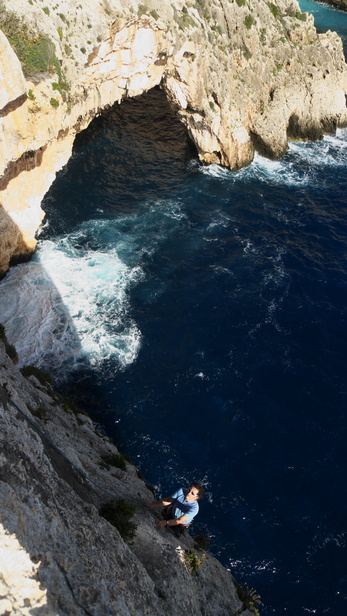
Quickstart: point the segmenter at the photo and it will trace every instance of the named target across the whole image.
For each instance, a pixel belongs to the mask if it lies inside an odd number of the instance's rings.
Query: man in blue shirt
[[[163,514],[164,519],[156,523],[159,530],[162,530],[165,526],[174,527],[174,530],[183,530],[189,526],[199,510],[199,506],[197,501],[201,498],[204,492],[204,488],[200,483],[193,482],[188,489],[180,489],[173,493],[172,496],[157,501],[144,503],[148,508],[165,507]]]

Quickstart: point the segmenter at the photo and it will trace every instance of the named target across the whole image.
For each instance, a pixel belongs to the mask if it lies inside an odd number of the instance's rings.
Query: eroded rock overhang
[[[71,88],[68,96],[51,89],[56,76],[34,82],[25,81],[17,58],[5,37],[1,36],[0,59],[4,76],[3,84],[1,130],[1,225],[2,243],[0,269],[5,272],[10,260],[31,253],[36,245],[35,235],[44,215],[40,204],[56,175],[70,157],[75,136],[107,107],[130,97],[137,96],[159,85],[185,125],[203,163],[216,163],[236,170],[252,162],[255,150],[271,158],[280,158],[287,151],[288,139],[317,139],[347,122],[345,98],[347,90],[347,73],[341,41],[335,33],[317,35],[311,15],[303,18],[295,1],[279,0],[275,3],[259,2],[249,4],[224,1],[161,3],[161,15],[155,8],[158,3],[149,1],[147,14],[142,14],[144,5],[134,2],[138,14],[132,18],[115,0],[109,3],[107,36],[92,46],[86,63],[82,69],[73,71],[70,57],[64,57],[64,46],[57,41],[62,65],[70,76]],[[87,1],[88,7],[98,21],[103,2]],[[52,11],[67,3],[51,1]],[[112,8],[118,11],[116,20],[112,21]],[[8,82],[8,74],[17,75]]]

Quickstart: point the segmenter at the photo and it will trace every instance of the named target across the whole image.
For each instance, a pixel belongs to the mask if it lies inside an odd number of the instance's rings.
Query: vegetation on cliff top
[[[62,75],[59,61],[55,53],[55,45],[49,38],[41,33],[32,31],[24,21],[18,16],[11,12],[6,10],[3,2],[0,2],[0,28],[4,33],[20,60],[25,78],[41,75],[58,73],[59,81],[64,81]]]

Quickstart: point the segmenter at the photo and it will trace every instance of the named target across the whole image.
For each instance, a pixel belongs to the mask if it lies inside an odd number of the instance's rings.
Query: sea
[[[51,373],[58,388],[88,410],[101,431],[113,439],[121,451],[129,455],[161,498],[196,479],[205,485],[206,491],[190,533],[210,535],[210,549],[240,582],[260,595],[262,616],[346,615],[347,611],[346,521],[347,421],[347,271],[346,252],[347,128],[316,143],[291,143],[285,158],[273,162],[257,155],[252,165],[235,173],[215,165],[201,166],[192,145],[159,88],[142,96],[111,108],[76,138],[73,155],[52,186],[42,205],[47,214],[40,233],[37,251],[31,261],[12,268],[0,285],[0,319],[20,356],[20,365],[33,364]],[[347,14],[317,3],[300,1],[303,10],[313,11],[318,28],[347,31]]]

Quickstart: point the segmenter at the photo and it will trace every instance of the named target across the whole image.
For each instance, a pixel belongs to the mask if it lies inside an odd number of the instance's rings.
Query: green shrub
[[[108,454],[110,455],[105,455],[101,456],[103,463],[106,467],[113,466],[113,467],[121,469],[122,471],[126,471],[126,462],[123,456],[122,455],[114,454]]]
[[[302,21],[306,21],[307,17],[307,13],[296,12],[295,17],[298,19]]]
[[[130,521],[136,510],[135,506],[126,502],[122,499],[111,501],[102,505],[99,512],[101,516],[105,518],[109,523],[116,527],[123,539],[127,540],[131,540],[135,537],[137,525],[134,522]]]
[[[198,556],[190,549],[189,549],[185,551],[184,556],[184,561],[187,568],[193,575],[197,575],[198,569],[201,566],[202,562]]]
[[[246,583],[242,585],[236,582],[236,589],[239,599],[242,601],[244,610],[248,609],[252,612],[257,616],[259,616],[259,607],[261,603],[261,599],[254,589],[249,588]]]
[[[63,410],[66,412],[70,412],[77,416],[77,415],[81,414],[86,416],[89,417],[89,413],[79,407],[74,401],[74,400],[65,395],[60,397],[63,401],[61,405]]]
[[[0,2],[0,28],[4,33],[17,55],[21,63],[24,75],[28,77],[42,73],[53,73],[60,70],[60,65],[55,53],[55,47],[53,42],[46,36],[41,33],[33,32],[24,22],[20,17],[6,10],[2,2]]]
[[[30,376],[34,376],[43,386],[52,385],[52,378],[50,374],[46,372],[43,371],[37,367],[32,365],[27,365],[20,369],[20,371],[24,377],[28,378]]]
[[[206,550],[208,549],[210,545],[211,539],[208,535],[206,535],[201,532],[198,533],[198,534],[193,537],[195,547],[199,550]]]
[[[246,4],[246,0],[236,0],[237,5],[240,7],[245,5]]]
[[[44,13],[48,15],[50,14],[50,10],[49,7],[43,7],[42,9]]]
[[[28,98],[33,101],[33,99],[34,101],[36,97],[35,96],[33,93],[32,89],[29,89],[28,92]]]
[[[80,50],[84,55],[86,52],[86,48],[85,47],[81,47]]]
[[[143,14],[148,14],[148,9],[145,4],[140,4],[138,7],[138,13],[137,13],[139,18],[141,18]]]
[[[50,105],[54,108],[55,108],[59,107],[59,103],[56,99],[52,97],[50,100]]]
[[[58,26],[57,30],[60,40],[62,40],[63,36],[63,32],[61,28],[59,27]]]
[[[246,60],[250,60],[253,54],[252,53],[250,49],[245,45],[244,48],[243,53]]]
[[[155,19],[157,20],[159,19],[159,15],[157,11],[154,9],[150,11],[151,16]]]
[[[40,406],[36,409],[32,409],[32,408],[29,409],[32,415],[42,420],[44,420],[44,419],[46,415],[46,409]]]
[[[268,2],[268,6],[270,10],[274,17],[279,17],[280,13],[279,9],[276,5],[271,2]]]
[[[244,21],[244,23],[247,29],[251,29],[252,25],[253,26],[255,22],[254,16],[249,13],[245,18]]]
[[[221,26],[214,24],[211,26],[211,30],[218,33],[220,35],[224,34],[223,33]]]
[[[183,30],[188,27],[191,26],[195,26],[196,24],[194,20],[188,13],[183,13],[185,12],[177,13],[176,11],[175,15],[175,19],[180,29]]]
[[[70,87],[69,85],[64,79],[60,79],[59,82],[52,82],[52,89],[58,91],[61,95],[64,100],[66,99],[66,92],[70,91]]]

